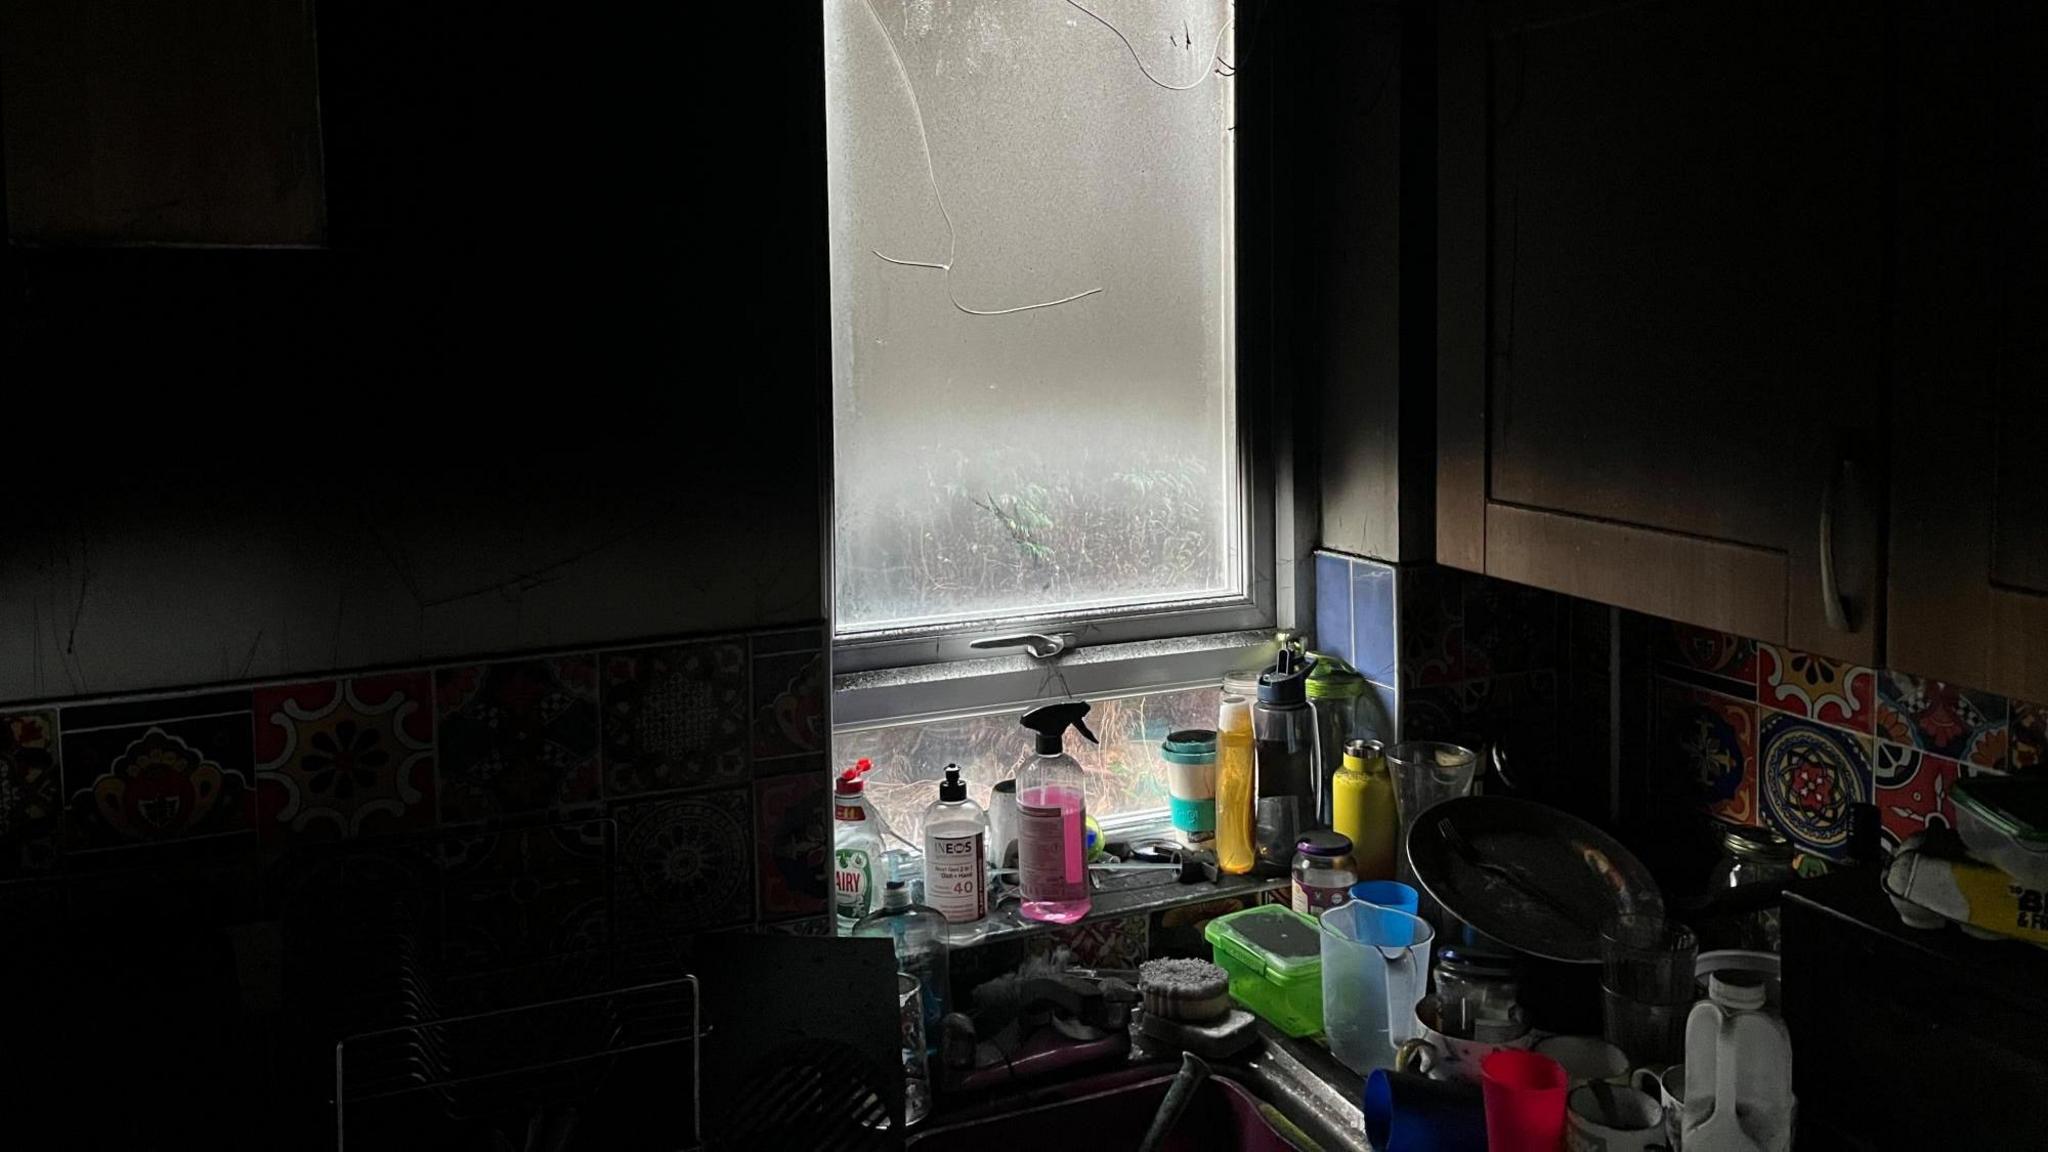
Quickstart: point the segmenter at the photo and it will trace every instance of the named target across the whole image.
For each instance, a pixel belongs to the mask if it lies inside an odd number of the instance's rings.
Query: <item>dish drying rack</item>
[[[566,1152],[589,1148],[674,1151],[702,1147],[701,1074],[701,989],[693,973],[636,981],[651,971],[674,972],[671,955],[606,951],[601,959],[616,986],[491,1011],[462,1011],[448,994],[448,983],[432,974],[412,933],[394,930],[382,943],[395,962],[354,1000],[355,1019],[378,1021],[380,1026],[350,1035],[335,1044],[332,1097],[336,1148],[342,1152],[434,1149],[440,1152]]]

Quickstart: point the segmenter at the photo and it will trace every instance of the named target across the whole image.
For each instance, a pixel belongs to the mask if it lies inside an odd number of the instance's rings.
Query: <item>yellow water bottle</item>
[[[1352,842],[1356,874],[1360,881],[1390,879],[1395,875],[1394,847],[1398,826],[1392,786],[1379,741],[1352,740],[1345,746],[1341,765],[1332,782],[1333,828]]]
[[[1215,794],[1215,843],[1220,871],[1241,876],[1250,872],[1255,865],[1255,798],[1254,739],[1250,701],[1241,696],[1225,695],[1219,708]]]

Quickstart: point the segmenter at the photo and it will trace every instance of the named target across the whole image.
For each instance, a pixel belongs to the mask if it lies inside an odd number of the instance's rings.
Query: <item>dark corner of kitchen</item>
[[[776,0],[770,4],[548,5],[470,0],[0,0],[0,773],[0,1143],[25,1149],[262,1152],[1859,1152],[2048,1149],[2048,13],[2027,0]]]

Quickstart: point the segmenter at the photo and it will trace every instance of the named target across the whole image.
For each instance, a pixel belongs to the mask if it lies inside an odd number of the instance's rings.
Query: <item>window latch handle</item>
[[[1069,634],[1052,634],[1027,633],[980,638],[969,643],[972,650],[992,650],[1022,648],[1033,658],[1044,660],[1053,658],[1064,652],[1074,638]]]

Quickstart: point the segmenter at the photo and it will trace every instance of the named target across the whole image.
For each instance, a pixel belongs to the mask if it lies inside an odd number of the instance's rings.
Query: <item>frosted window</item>
[[[1034,749],[1029,735],[1016,723],[1023,709],[975,717],[921,722],[833,734],[834,765],[842,768],[864,757],[875,763],[864,790],[892,829],[921,846],[923,811],[936,799],[946,764],[960,764],[971,797],[986,808],[995,782],[1011,778],[1014,770]],[[1159,746],[1171,731],[1215,727],[1220,690],[1207,687],[1096,701],[1087,721],[1102,743],[1096,745],[1072,734],[1065,747],[1084,766],[1087,812],[1099,820],[1167,810],[1168,798]]]
[[[953,0],[832,0],[826,4],[828,144],[835,406],[837,618],[842,633],[988,616],[1048,613],[1242,594],[1245,575],[1234,390],[1230,32],[1228,4]]]

